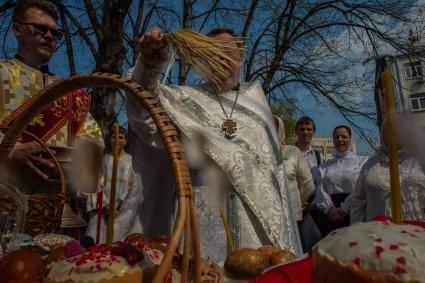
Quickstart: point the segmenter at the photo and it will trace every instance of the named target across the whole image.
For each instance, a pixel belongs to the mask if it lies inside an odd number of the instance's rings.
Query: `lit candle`
[[[226,218],[223,211],[224,210],[220,210],[220,214],[223,222],[226,233],[226,236],[227,240],[230,250],[230,252],[233,252],[234,250],[234,244],[230,229]]]
[[[391,73],[386,67],[381,75],[384,97],[386,113],[387,131],[387,140],[389,151],[390,173],[391,194],[392,210],[392,221],[397,224],[401,224],[402,220],[401,211],[401,205],[400,186],[399,171],[397,149],[397,145],[394,128],[393,121],[394,112],[395,106],[393,92],[393,82],[392,78]]]
[[[116,188],[117,178],[117,174],[119,154],[119,142],[118,144],[119,136],[119,127],[118,123],[114,123],[114,136],[113,159],[113,164],[112,173],[110,197],[109,206],[108,220],[107,239],[106,246],[111,247],[113,239],[114,229],[115,207]]]

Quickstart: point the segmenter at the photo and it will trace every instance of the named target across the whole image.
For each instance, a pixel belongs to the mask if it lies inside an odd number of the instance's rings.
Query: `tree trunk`
[[[131,1],[114,1],[109,9],[105,10],[103,22],[103,36],[99,46],[98,58],[96,58],[96,72],[106,72],[122,75],[122,67],[126,51],[124,47],[124,21]],[[95,88],[92,94],[92,102],[91,113],[101,126],[104,138],[108,136],[110,131],[112,130],[113,124],[116,120],[115,105],[116,93],[116,89],[110,88]],[[113,18],[113,24],[106,24],[111,22]]]

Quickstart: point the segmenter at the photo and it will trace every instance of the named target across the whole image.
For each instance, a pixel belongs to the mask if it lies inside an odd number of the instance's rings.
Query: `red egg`
[[[28,247],[26,247],[12,252],[8,254],[0,260],[0,268],[1,282],[4,283],[38,283],[42,282],[44,274],[44,270],[45,266],[39,254]]]

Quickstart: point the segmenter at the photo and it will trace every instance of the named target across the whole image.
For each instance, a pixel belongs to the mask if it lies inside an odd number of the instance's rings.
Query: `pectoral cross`
[[[222,130],[224,131],[225,135],[226,138],[231,139],[234,137],[235,137],[237,129],[237,123],[232,119],[225,119],[222,125]]]

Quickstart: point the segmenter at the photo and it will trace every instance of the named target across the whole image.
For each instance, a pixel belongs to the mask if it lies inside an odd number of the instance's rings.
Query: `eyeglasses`
[[[29,25],[33,26],[36,31],[37,32],[43,35],[47,34],[48,30],[50,32],[53,37],[57,40],[59,40],[61,39],[63,35],[62,31],[55,29],[49,28],[48,26],[41,24],[33,23],[21,22],[17,22],[20,24]]]

